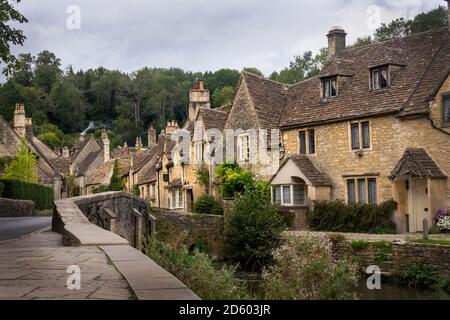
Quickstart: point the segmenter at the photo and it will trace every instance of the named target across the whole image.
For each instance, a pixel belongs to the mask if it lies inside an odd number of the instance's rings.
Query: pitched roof
[[[79,174],[83,174],[87,171],[89,167],[94,161],[97,157],[101,156],[103,159],[103,150],[100,150],[92,152],[79,163],[77,167],[77,173]]]
[[[311,183],[314,187],[321,186],[332,186],[332,183],[329,177],[324,174],[319,168],[308,156],[304,155],[291,155],[284,160],[281,164],[278,171],[280,171],[285,164],[290,160],[292,161],[305,176]],[[276,175],[276,173],[272,178],[272,181]]]
[[[447,178],[446,173],[442,171],[436,163],[423,148],[407,148],[404,153],[402,157],[397,164],[391,173],[390,179],[393,179],[399,176],[410,175],[414,177],[429,178]]]
[[[87,183],[87,185],[105,185],[109,184],[112,175],[115,162],[118,159],[114,159],[103,163],[100,165],[95,174],[91,177]],[[128,159],[119,159],[119,176],[125,176],[129,171],[130,163]]]
[[[217,129],[221,131],[224,129],[228,115],[228,112],[221,110],[217,109],[213,109],[201,107],[200,109],[199,107],[199,116],[201,116],[203,121],[203,124],[205,128],[205,130],[213,129]]]
[[[288,86],[245,71],[243,71],[241,77],[245,82],[256,112],[260,126],[264,129],[273,129],[278,127],[279,122],[285,102]]]
[[[406,37],[399,39],[391,40],[363,47],[347,49],[337,54],[323,69],[320,75],[294,85],[290,87],[279,126],[285,127],[314,124],[382,114],[404,112],[411,110],[427,111],[427,99],[449,70],[450,56],[450,47],[447,27]],[[392,73],[390,87],[386,89],[373,91],[369,90],[369,71],[372,66],[391,64],[397,65],[401,69]],[[321,77],[334,74],[343,74],[352,77],[346,77],[347,81],[341,81],[338,97],[325,100],[320,97]]]
[[[28,134],[26,137],[27,140],[39,157],[43,158],[55,172],[56,174],[63,175],[69,171],[69,162],[65,159],[59,157],[46,145],[34,136]]]

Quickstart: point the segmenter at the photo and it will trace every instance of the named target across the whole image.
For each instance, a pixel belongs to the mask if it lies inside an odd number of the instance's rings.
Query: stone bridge
[[[52,225],[53,230],[61,233],[65,235],[64,240],[66,244],[83,244],[78,243],[80,239],[74,238],[63,222],[63,220],[74,221],[85,224],[90,223],[95,225],[101,228],[112,232],[127,240],[128,243],[138,249],[141,249],[142,238],[150,235],[155,232],[156,224],[156,220],[148,211],[146,202],[140,198],[130,194],[122,192],[107,192],[98,194],[71,198],[57,201],[55,203],[55,212]]]

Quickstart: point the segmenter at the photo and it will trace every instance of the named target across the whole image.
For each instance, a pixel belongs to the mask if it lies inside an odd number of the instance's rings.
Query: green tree
[[[17,23],[27,23],[28,21],[20,12],[15,9],[12,3],[19,3],[21,0],[14,0],[10,1],[4,0],[0,0],[0,23],[1,27],[0,36],[0,60],[6,65],[2,71],[5,76],[11,74],[14,69],[19,67],[20,62],[11,52],[11,45],[23,45],[26,37],[21,30],[17,29],[10,25],[14,25]]]
[[[222,106],[232,102],[235,94],[235,90],[233,87],[229,86],[225,86],[215,91],[212,98],[213,102],[214,100],[214,105],[217,106]]]
[[[24,139],[21,139],[16,157],[12,161],[12,162],[5,167],[4,172],[4,178],[19,180],[24,182],[35,183],[38,181],[36,170],[37,161],[36,157],[28,147]]]
[[[58,138],[56,134],[52,132],[47,132],[37,136],[38,139],[44,143],[49,147],[52,149],[53,149],[56,147],[60,147],[62,143],[62,141]]]
[[[249,72],[260,76],[264,77],[264,74],[258,69],[254,67],[246,67],[242,69],[244,70],[243,71]]]
[[[43,90],[46,94],[50,94],[53,85],[58,79],[62,74],[62,70],[60,69],[61,63],[59,58],[57,58],[55,54],[47,50],[43,50],[45,51],[40,52],[35,60],[34,81],[37,87]]]
[[[270,79],[276,81],[289,84],[293,84],[304,80],[312,77],[318,74],[326,62],[328,55],[328,48],[323,48],[315,55],[310,51],[305,52],[304,54],[299,56],[295,56],[294,61],[292,61],[288,67],[284,69],[279,72],[273,72],[270,77]]]

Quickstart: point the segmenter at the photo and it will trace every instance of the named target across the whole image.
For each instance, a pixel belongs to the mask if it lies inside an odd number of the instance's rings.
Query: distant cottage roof
[[[436,163],[423,148],[407,148],[404,153],[402,157],[393,170],[390,177],[391,179],[395,179],[396,177],[408,175],[415,177],[428,178],[447,178],[447,175],[439,167]]]

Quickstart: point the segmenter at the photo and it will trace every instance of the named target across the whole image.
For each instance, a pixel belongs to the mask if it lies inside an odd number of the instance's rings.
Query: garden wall
[[[199,214],[195,215],[187,213],[159,208],[152,208],[151,213],[157,218],[156,227],[158,239],[174,246],[187,245],[191,250],[195,247],[204,249],[220,258],[224,256],[224,216]]]
[[[28,217],[33,216],[34,208],[34,202],[30,200],[16,200],[12,199],[0,198],[0,217]]]
[[[345,241],[338,241],[334,246],[338,255],[341,255],[350,253],[354,255],[364,269],[371,265],[376,265],[380,267],[382,273],[388,275],[398,275],[407,270],[412,266],[416,264],[424,264],[432,267],[439,272],[440,276],[450,276],[450,246],[413,243],[409,242],[405,243],[396,243],[380,241],[379,242]]]

